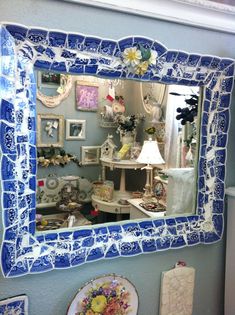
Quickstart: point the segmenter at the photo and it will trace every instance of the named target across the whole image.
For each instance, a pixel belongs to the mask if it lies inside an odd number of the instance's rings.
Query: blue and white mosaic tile
[[[18,296],[5,299],[0,301],[0,315],[28,315],[28,297],[25,295],[20,295],[22,296]]]
[[[2,63],[0,77],[1,125],[1,171],[2,207],[4,231],[1,255],[2,270],[5,277],[13,277],[27,274],[72,267],[100,259],[107,259],[122,256],[126,257],[204,243],[212,243],[221,239],[223,231],[224,189],[226,150],[229,121],[229,108],[234,77],[234,60],[226,58],[193,54],[167,49],[162,44],[152,40],[136,36],[129,37],[116,41],[78,34],[27,27],[21,25],[7,24],[0,28],[1,43],[0,52]],[[35,116],[36,91],[33,73],[33,67],[40,69],[54,70],[74,74],[89,74],[100,76],[159,82],[193,86],[204,86],[204,92],[200,138],[201,142],[198,172],[197,210],[195,215],[172,218],[164,218],[153,220],[140,220],[126,224],[114,224],[97,228],[84,228],[48,233],[35,233],[35,202],[36,157]],[[139,68],[128,62],[126,55],[132,51],[138,54],[142,51],[148,55]]]

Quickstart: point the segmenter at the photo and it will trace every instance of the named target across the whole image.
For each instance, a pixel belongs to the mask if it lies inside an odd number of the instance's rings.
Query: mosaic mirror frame
[[[224,190],[226,150],[229,122],[229,108],[234,77],[234,60],[207,55],[191,54],[181,51],[169,50],[157,41],[139,36],[130,36],[117,41],[79,34],[48,30],[34,27],[30,28],[21,25],[3,23],[1,29],[1,74],[0,78],[1,116],[1,191],[3,226],[3,238],[1,250],[1,258],[2,272],[5,277],[13,277],[59,269],[74,267],[88,262],[119,257],[128,257],[140,254],[215,242],[221,239],[223,231]],[[57,71],[71,74],[94,75],[107,78],[121,78],[204,87],[200,136],[200,154],[198,164],[198,185],[196,213],[188,216],[167,217],[153,220],[145,219],[127,222],[120,222],[91,227],[35,233],[36,152],[36,89],[33,68],[44,70]],[[149,63],[142,72],[137,73],[125,62],[124,53],[131,47],[148,49],[154,57],[153,63]]]

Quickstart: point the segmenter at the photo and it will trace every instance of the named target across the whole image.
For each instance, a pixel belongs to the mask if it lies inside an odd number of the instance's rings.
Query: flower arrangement
[[[49,148],[38,149],[37,154],[37,161],[39,165],[43,167],[47,167],[51,165],[54,166],[61,166],[63,167],[71,161],[75,163],[79,166],[81,166],[80,162],[77,158],[76,156],[67,153],[62,149],[57,149],[53,147]]]
[[[140,44],[136,45],[138,46],[126,48],[123,52],[122,56],[124,64],[131,69],[130,70],[130,71],[138,75],[144,75],[147,71],[151,65],[156,65],[157,56],[157,52],[149,48],[145,48]]]
[[[135,133],[137,125],[138,125],[139,119],[134,115],[127,116],[121,115],[117,115],[116,118],[116,122],[118,126],[116,132],[119,133],[121,134],[119,135],[125,135],[128,133]]]
[[[75,314],[76,315],[124,315],[128,314],[131,309],[129,304],[130,294],[120,282],[114,279],[115,280],[105,282],[100,284],[96,284],[96,286],[88,291],[86,297],[81,301],[81,305],[82,311]]]

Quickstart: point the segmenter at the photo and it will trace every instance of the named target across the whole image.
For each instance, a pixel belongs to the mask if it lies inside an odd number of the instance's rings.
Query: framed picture
[[[98,107],[98,93],[99,85],[96,83],[81,81],[77,81],[76,84],[76,100],[77,108],[78,110],[89,111],[97,111]]]
[[[38,87],[39,89],[44,87],[47,88],[53,88],[58,89],[61,84],[61,74],[52,72],[44,71],[38,71]]]
[[[66,140],[84,140],[86,136],[86,120],[80,120],[66,119]]]
[[[99,163],[100,155],[100,151],[101,147],[99,146],[81,146],[81,164],[84,165],[98,165]]]
[[[38,114],[37,117],[37,146],[40,147],[63,147],[64,141],[64,116],[62,115],[46,114]]]

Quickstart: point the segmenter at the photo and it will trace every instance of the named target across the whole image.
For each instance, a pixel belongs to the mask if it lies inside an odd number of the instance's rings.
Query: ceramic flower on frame
[[[82,311],[75,314],[77,315],[128,315],[131,309],[130,301],[129,296],[130,298],[130,293],[126,289],[120,282],[114,279],[114,280],[104,282],[97,285],[88,290],[85,296],[81,302]]]
[[[126,48],[123,52],[122,56],[124,64],[128,67],[130,71],[136,74],[141,76],[145,74],[151,65],[156,65],[157,56],[157,52],[148,48],[144,48],[141,44],[137,45],[139,46]]]

